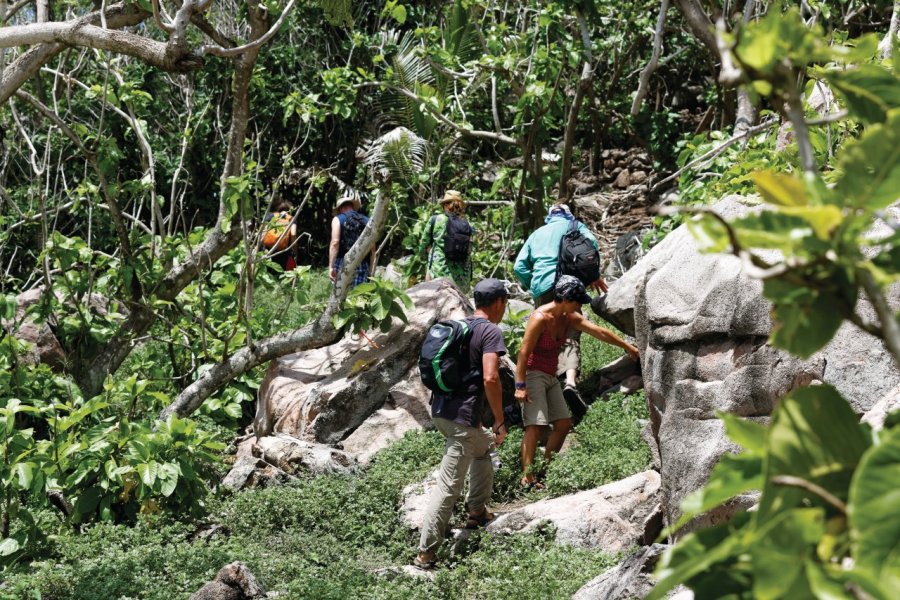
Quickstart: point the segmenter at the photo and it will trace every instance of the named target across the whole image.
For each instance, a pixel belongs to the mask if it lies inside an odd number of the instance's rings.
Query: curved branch
[[[20,0],[10,7],[9,7],[6,13],[2,18],[2,22],[7,22],[11,19],[23,8],[35,0]]]
[[[204,55],[210,54],[221,57],[233,57],[248,51],[258,48],[270,40],[278,31],[286,19],[287,16],[294,4],[295,0],[289,0],[282,13],[277,20],[268,31],[259,38],[250,43],[241,46],[230,48],[223,48],[219,46],[204,46],[200,48],[199,54]]]
[[[150,65],[172,72],[188,72],[200,68],[203,64],[203,57],[192,52],[178,53],[171,52],[169,45],[133,33],[104,28],[75,21],[73,22],[53,22],[0,28],[0,48],[51,43],[58,43],[70,46],[87,47],[135,57]]]
[[[659,63],[659,57],[662,50],[662,44],[666,14],[668,10],[668,0],[662,0],[654,34],[653,47],[651,57],[648,63],[641,72],[637,91],[631,107],[630,113],[633,118],[638,114],[641,105],[649,90],[649,85],[650,77],[657,67]]]
[[[165,8],[161,6],[160,0],[152,0],[151,4],[152,6],[154,20],[159,28],[167,33],[174,33],[174,28],[171,23],[171,17],[165,12]]]
[[[0,104],[5,103],[24,83],[35,75],[39,69],[68,47],[62,43],[50,43],[36,46],[21,55],[4,69],[0,81]],[[141,9],[135,3],[126,5],[119,4],[107,8],[105,12],[105,19],[108,28],[116,29],[139,24],[152,14]],[[71,25],[97,24],[101,22],[101,11],[96,11],[72,22]]]
[[[835,508],[843,514],[847,514],[847,504],[820,486],[800,477],[787,475],[780,475],[771,478],[771,482],[775,485],[800,488],[819,497]]]

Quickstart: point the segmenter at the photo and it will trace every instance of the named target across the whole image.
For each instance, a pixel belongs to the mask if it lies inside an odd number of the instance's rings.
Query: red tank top
[[[528,357],[527,362],[527,370],[538,370],[553,376],[556,376],[558,365],[558,359],[560,350],[567,339],[565,333],[560,340],[554,339],[547,327],[542,333],[535,347]]]

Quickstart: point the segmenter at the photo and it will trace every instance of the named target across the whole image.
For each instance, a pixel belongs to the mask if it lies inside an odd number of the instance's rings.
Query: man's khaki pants
[[[492,491],[494,474],[489,454],[493,440],[491,434],[483,428],[463,426],[443,418],[434,418],[435,427],[446,437],[445,452],[440,467],[436,486],[431,493],[422,528],[419,551],[436,551],[443,540],[454,506],[463,489],[467,472],[469,476],[469,490],[467,498],[468,511],[478,513],[485,507],[490,498]]]

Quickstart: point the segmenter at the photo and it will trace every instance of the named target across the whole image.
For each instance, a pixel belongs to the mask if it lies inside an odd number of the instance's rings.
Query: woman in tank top
[[[559,353],[570,327],[591,335],[599,340],[623,348],[634,360],[638,360],[638,349],[607,329],[592,323],[576,310],[583,304],[591,302],[582,282],[573,276],[561,275],[555,285],[553,301],[538,308],[529,318],[517,362],[515,398],[521,403],[525,430],[521,450],[523,469],[522,486],[542,489],[532,468],[537,445],[546,430],[552,427],[544,453],[545,465],[561,447],[572,426],[572,422],[557,375]]]

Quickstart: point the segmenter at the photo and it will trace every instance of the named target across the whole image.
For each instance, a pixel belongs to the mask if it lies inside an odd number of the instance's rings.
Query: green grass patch
[[[442,551],[443,566],[434,582],[382,577],[373,572],[379,568],[409,564],[415,552],[419,536],[400,523],[399,504],[403,487],[425,477],[441,459],[444,441],[439,432],[413,432],[380,453],[363,472],[350,476],[327,475],[299,481],[289,486],[244,491],[213,502],[205,522],[187,522],[161,516],[143,518],[134,526],[97,524],[78,535],[64,529],[54,537],[42,559],[4,574],[5,583],[0,586],[0,599],[86,600],[111,598],[153,600],[185,598],[209,581],[222,566],[234,560],[243,560],[268,590],[284,592],[286,598],[339,599],[360,597],[394,599],[484,599],[568,597],[590,579],[604,571],[618,559],[610,554],[556,545],[552,529],[530,534],[478,538],[465,556],[451,559]],[[522,431],[514,431],[500,450],[505,463],[497,477],[497,500],[517,495],[518,451]],[[218,531],[209,537],[198,535],[215,525]]]
[[[574,436],[572,446],[549,465],[546,476],[547,487],[555,496],[597,487],[626,477],[649,468],[651,458],[650,450],[640,436],[641,426],[640,420],[649,418],[643,390],[628,397],[620,393],[611,394],[608,400],[600,400],[592,404],[585,418],[570,435]]]

